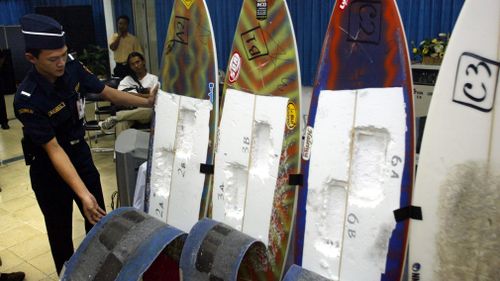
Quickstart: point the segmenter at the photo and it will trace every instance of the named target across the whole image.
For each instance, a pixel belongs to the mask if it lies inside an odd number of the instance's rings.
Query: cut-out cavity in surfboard
[[[283,139],[283,130],[285,126],[286,110],[288,99],[284,97],[260,96],[231,89],[227,89],[225,100],[225,109],[221,120],[218,139],[218,148],[215,160],[216,169],[214,185],[213,216],[236,229],[263,241],[268,247],[269,224],[263,223],[271,220],[274,191],[278,178],[278,171]]]

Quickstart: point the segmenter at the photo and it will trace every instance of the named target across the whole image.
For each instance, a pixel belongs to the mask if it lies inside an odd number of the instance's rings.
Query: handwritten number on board
[[[244,153],[248,153],[249,152],[250,138],[248,137],[244,137],[243,140],[242,152]]]
[[[403,162],[403,160],[398,156],[393,156],[391,160],[391,165],[394,167],[396,167],[398,164]],[[399,178],[399,174],[396,171],[392,170],[391,178]]]
[[[369,4],[365,4],[360,7],[359,10],[360,23],[360,27],[365,34],[370,35],[374,34],[376,30],[376,26],[374,21],[377,16],[377,12],[375,8],[371,5]]]
[[[474,86],[472,83],[465,83],[463,89],[464,94],[470,99],[476,102],[481,102],[485,100],[487,95],[486,85],[482,82],[481,83],[481,88],[483,89],[484,95],[480,97],[476,97],[470,93],[473,90]],[[476,77],[479,73],[481,68],[485,69],[488,74],[488,77],[491,77],[491,71],[488,65],[484,62],[479,62],[477,65],[469,64],[465,71],[466,76],[470,76],[472,71]]]
[[[356,238],[356,234],[357,234],[355,229],[353,229],[355,225],[359,223],[359,219],[358,218],[354,213],[350,213],[347,217],[347,221],[349,224],[347,233],[349,238]]]
[[[219,186],[219,191],[217,195],[217,199],[220,200],[224,200],[224,183]]]

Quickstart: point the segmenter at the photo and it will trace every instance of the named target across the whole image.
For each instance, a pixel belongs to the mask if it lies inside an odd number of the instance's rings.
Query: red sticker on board
[[[339,1],[340,5],[339,3],[339,7],[342,11],[343,10],[348,6],[349,0],[343,0]]]
[[[236,81],[238,79],[241,67],[241,57],[239,53],[237,52],[235,52],[232,56],[229,65],[229,75],[228,79],[230,83],[232,83]]]

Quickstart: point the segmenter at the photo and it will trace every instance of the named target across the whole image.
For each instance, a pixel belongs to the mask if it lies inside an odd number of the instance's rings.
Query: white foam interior
[[[215,161],[215,170],[213,202],[213,218],[228,224],[237,229],[268,244],[269,225],[271,218],[273,201],[285,128],[287,98],[262,96],[255,95],[236,90],[230,89],[226,92],[224,109],[219,129],[218,143]]]
[[[161,90],[157,97],[155,128],[153,145],[154,151],[151,178],[152,191],[150,201],[150,214],[184,231],[189,232],[191,228],[198,220],[205,176],[199,172],[200,164],[206,161],[209,138],[209,119],[212,108],[211,101],[166,93]],[[154,210],[161,209],[161,214]]]
[[[402,88],[371,89],[336,91],[322,91],[319,98],[314,128],[309,168],[306,225],[304,245],[303,266],[333,280],[372,280],[384,272],[389,239],[395,224],[392,211],[399,207],[401,178],[404,163],[396,159],[404,159],[405,131],[405,107]]]
[[[245,197],[248,179],[248,172],[250,153],[254,110],[255,106],[254,97],[255,96],[230,89],[226,93],[225,97],[223,114],[222,114],[218,130],[217,148],[215,158],[214,183],[212,201],[212,218],[225,223],[239,230],[242,230],[242,225]]]
[[[232,226],[238,230],[242,231],[242,222],[244,214],[244,207],[248,177],[248,168],[238,163],[227,163],[226,167],[223,172],[225,177],[225,187],[224,196],[225,200],[224,205],[225,223]]]
[[[262,241],[267,245],[274,197],[274,193],[277,181],[279,163],[283,142],[286,118],[286,111],[288,99],[281,97],[256,96],[252,143],[250,161],[250,166],[246,199],[245,214],[243,224],[243,232]]]
[[[156,121],[154,130],[152,164],[151,168],[150,183],[149,214],[154,216],[162,221],[166,222],[167,212],[167,207],[170,196],[171,179],[174,159],[175,135],[177,126],[173,126],[170,124],[177,124],[180,96],[167,94],[166,92],[159,90],[157,95],[155,109],[155,117]]]
[[[199,219],[200,206],[204,183],[205,175],[200,172],[200,164],[205,163],[207,158],[209,138],[209,126],[210,112],[212,108],[212,104],[207,100],[182,96],[180,100],[179,115],[177,125],[175,155],[172,173],[171,198],[169,203],[167,223],[176,227],[186,232],[190,231],[192,227]]]

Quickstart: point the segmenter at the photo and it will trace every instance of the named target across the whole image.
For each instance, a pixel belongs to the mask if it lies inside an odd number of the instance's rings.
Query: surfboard
[[[262,280],[278,280],[282,277],[289,244],[295,209],[296,186],[289,182],[290,175],[299,173],[300,119],[300,73],[294,32],[288,8],[284,0],[244,0],[233,43],[224,84],[222,117],[219,124],[215,162],[214,183],[212,199],[212,218],[228,225],[250,236],[260,240],[266,245],[272,269],[267,275],[261,274],[256,277]]]
[[[183,280],[195,280],[199,281],[220,280],[258,280],[258,273],[268,271],[269,267],[266,252],[266,247],[262,242],[231,227],[219,222],[204,218],[194,225],[185,242],[180,259],[180,266]]]
[[[307,269],[331,280],[400,280],[403,272],[407,242],[408,219],[396,223],[393,211],[410,205],[414,168],[414,128],[411,75],[405,35],[395,0],[376,0],[372,1],[337,1],[333,11],[324,41],[312,97],[302,156],[302,173],[304,177],[304,185],[299,194],[296,263]]]
[[[180,251],[176,249],[169,249],[169,245],[176,244],[184,245],[187,234],[152,217],[132,207],[117,209],[103,217],[90,231],[71,258],[65,264],[60,279],[65,281],[78,280],[139,280],[150,266],[165,249],[171,250],[170,254],[180,255]],[[179,280],[179,268],[171,267],[169,272],[163,272],[163,274],[173,277],[168,280]]]
[[[499,272],[499,214],[498,210],[500,194],[500,118],[496,111],[499,105],[500,31],[500,2],[495,0],[484,0],[480,1],[465,1],[451,36],[433,93],[423,138],[412,206],[421,208],[422,220],[413,220],[410,229],[409,266],[409,280],[497,280]]]
[[[216,50],[211,21],[205,0],[175,0],[173,7],[163,53],[161,78],[162,90],[158,92],[155,108],[155,119],[153,132],[151,138],[147,188],[148,213],[169,224],[187,232],[200,218],[205,216],[212,176],[201,172],[201,165],[213,165],[213,151],[215,139],[216,124],[218,117],[218,83]]]

